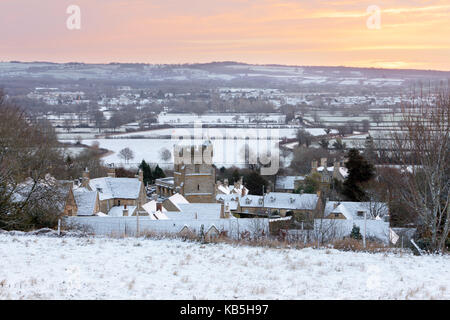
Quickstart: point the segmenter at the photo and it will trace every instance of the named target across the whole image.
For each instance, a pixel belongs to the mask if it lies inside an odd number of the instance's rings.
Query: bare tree
[[[171,151],[166,148],[162,148],[160,151],[160,159],[164,161],[168,161],[171,157],[172,156]]]
[[[134,158],[134,154],[132,150],[129,148],[127,147],[119,151],[119,157],[123,159],[127,163]]]
[[[306,145],[304,146],[309,147],[311,144],[313,140],[313,136],[308,132],[304,129],[299,129],[296,134],[296,137],[300,146]]]
[[[63,157],[59,150],[55,132],[48,122],[31,122],[23,111],[16,106],[9,103],[0,89],[0,228],[13,229],[27,229],[41,225],[37,219],[43,218],[47,213],[52,212],[57,215],[60,209],[56,205],[58,201],[51,201],[51,194],[56,195],[55,184],[43,183],[43,181],[49,181],[49,173],[57,172],[63,164]],[[49,197],[43,206],[45,198],[43,194]]]
[[[449,202],[450,182],[450,94],[439,93],[436,97],[435,102],[428,103],[425,99],[420,99],[420,102],[407,109],[403,107],[403,120],[401,124],[401,131],[392,133],[393,147],[395,160],[401,164],[403,175],[403,187],[398,192],[404,201],[417,216],[417,222],[422,232],[423,237],[430,237],[431,246],[434,250],[442,252],[449,234],[450,214]]]

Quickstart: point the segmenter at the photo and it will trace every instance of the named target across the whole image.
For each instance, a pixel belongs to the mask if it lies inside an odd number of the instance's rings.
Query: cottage
[[[305,180],[305,176],[277,176],[276,179],[275,188],[275,192],[293,193],[296,189],[298,189],[301,183]]]
[[[146,196],[143,181],[143,174],[141,170],[136,178],[115,178],[115,169],[109,168],[108,177],[90,179],[88,170],[84,170],[81,186],[74,188],[67,198],[64,211],[65,215],[92,215],[100,211],[112,216],[134,215],[140,212],[146,200]]]
[[[328,219],[338,219],[357,220],[361,220],[365,218],[369,220],[382,219],[386,219],[389,214],[389,210],[387,204],[380,202],[353,202],[345,201],[341,202],[337,201],[327,201],[324,212],[324,217]]]
[[[348,169],[344,165],[344,161],[334,161],[333,166],[329,167],[327,158],[321,158],[320,162],[320,166],[318,166],[318,162],[316,160],[312,161],[311,168],[311,173],[309,174],[317,173],[321,175],[321,185],[329,187],[333,180],[334,179],[343,182],[348,175]]]
[[[283,217],[288,215],[301,214],[313,214],[321,210],[320,194],[297,194],[287,193],[271,192],[261,196],[249,195],[240,198],[237,211],[239,214],[250,215],[255,215],[266,216],[276,214]]]

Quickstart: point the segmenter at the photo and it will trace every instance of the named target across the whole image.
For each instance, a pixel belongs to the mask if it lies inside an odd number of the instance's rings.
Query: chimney
[[[156,205],[156,211],[158,211],[162,212],[163,209],[162,204],[161,202],[157,202]]]
[[[125,203],[123,211],[123,216],[128,216],[129,214],[129,209],[128,211],[127,206]]]
[[[318,164],[317,160],[313,160],[311,163],[312,171],[317,171],[317,168]]]
[[[226,187],[230,186],[229,185],[228,179],[224,179],[224,186]]]
[[[226,205],[225,203],[224,214],[224,218],[228,219],[229,218],[231,217],[231,214],[228,202]]]
[[[339,161],[334,161],[333,176],[335,179],[338,176],[340,165]]]
[[[141,169],[139,169],[139,171],[138,175],[139,181],[143,182],[144,177],[143,174],[143,170]]]
[[[224,219],[225,217],[225,213],[224,204],[222,201],[221,206],[220,215],[220,219]]]
[[[88,187],[90,179],[89,171],[86,167],[82,174],[82,187]]]
[[[321,158],[321,166],[326,168],[327,166],[327,158]]]

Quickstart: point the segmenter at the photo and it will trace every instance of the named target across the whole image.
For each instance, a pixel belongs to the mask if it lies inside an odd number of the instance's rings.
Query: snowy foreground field
[[[0,235],[0,299],[450,299],[450,256],[430,256],[418,257],[407,254],[383,254],[355,253],[324,249],[319,250],[309,249],[297,250],[248,247],[238,247],[222,244],[210,244],[204,245],[176,240],[160,240],[92,238],[56,238],[41,236]]]

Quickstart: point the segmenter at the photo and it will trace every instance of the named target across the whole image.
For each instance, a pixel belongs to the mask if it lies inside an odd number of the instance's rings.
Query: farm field
[[[273,249],[222,244],[202,244],[177,240],[150,240],[131,238],[116,239],[95,237],[89,238],[30,236],[4,234],[0,236],[0,299],[450,299],[450,275],[448,271],[450,256],[414,256],[410,254],[344,252],[332,249]]]

